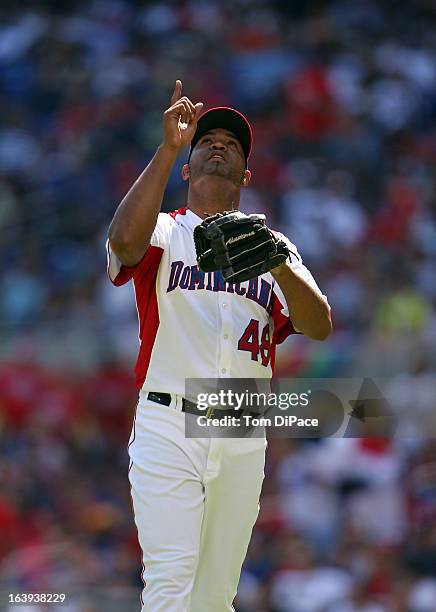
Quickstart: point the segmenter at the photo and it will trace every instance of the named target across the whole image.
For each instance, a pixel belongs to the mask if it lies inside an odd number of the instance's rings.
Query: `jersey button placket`
[[[227,296],[224,294],[222,299],[220,299],[221,328],[220,333],[220,339],[219,366],[218,370],[220,376],[228,376],[230,372],[231,356],[232,347],[229,341],[232,327],[232,309],[231,304]]]

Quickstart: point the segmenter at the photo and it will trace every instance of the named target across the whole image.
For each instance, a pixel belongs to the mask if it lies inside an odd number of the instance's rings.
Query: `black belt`
[[[206,416],[210,418],[214,415],[214,408],[212,407],[207,410],[200,410],[194,402],[182,398],[182,412],[193,414],[199,416]],[[165,393],[149,392],[147,397],[151,401],[169,407],[171,403],[171,394]],[[221,414],[230,412],[234,413],[234,416],[239,416],[233,407],[228,409],[218,409]],[[258,413],[254,412],[243,412],[252,417],[257,417],[262,416]]]
[[[201,410],[197,407],[195,403],[189,401],[182,397],[182,412],[188,413],[200,416],[205,416],[209,411]],[[171,402],[171,394],[167,393],[163,393],[149,392],[147,396],[149,400],[166,406],[170,406]],[[209,412],[208,416],[212,416],[210,412]]]

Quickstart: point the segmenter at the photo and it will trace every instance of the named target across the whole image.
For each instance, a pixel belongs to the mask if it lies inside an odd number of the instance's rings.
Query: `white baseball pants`
[[[141,396],[129,445],[130,465],[129,474],[135,521],[143,554],[143,574],[145,585],[142,595],[142,612],[232,612],[241,570],[259,508],[259,499],[264,473],[264,461],[266,442],[264,438],[228,438],[190,439],[185,437],[185,414],[176,408],[181,404],[180,398],[173,396],[170,408],[147,400]]]

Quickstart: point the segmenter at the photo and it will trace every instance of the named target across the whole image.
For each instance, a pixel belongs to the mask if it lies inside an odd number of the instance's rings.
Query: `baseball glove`
[[[216,214],[207,218],[194,229],[194,239],[199,267],[203,272],[221,271],[225,280],[230,283],[237,283],[245,281],[267,272],[283,263],[290,254],[285,242],[277,238],[265,224],[265,215],[255,214],[248,215],[237,211]]]

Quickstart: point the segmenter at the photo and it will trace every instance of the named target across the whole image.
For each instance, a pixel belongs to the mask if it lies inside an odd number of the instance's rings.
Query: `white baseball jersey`
[[[137,387],[145,391],[164,392],[183,396],[185,392],[185,380],[191,378],[271,378],[274,369],[275,347],[290,334],[297,332],[292,325],[283,293],[271,274],[267,273],[249,281],[233,284],[225,282],[220,272],[204,273],[198,268],[192,230],[203,220],[188,208],[182,208],[171,213],[160,213],[148,248],[142,260],[133,267],[123,266],[108,244],[108,276],[117,287],[133,279],[139,320],[140,349],[135,369]],[[292,270],[322,295],[309,270],[304,266],[296,248],[287,238],[280,236],[289,245]]]

